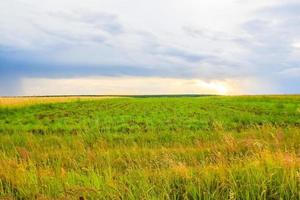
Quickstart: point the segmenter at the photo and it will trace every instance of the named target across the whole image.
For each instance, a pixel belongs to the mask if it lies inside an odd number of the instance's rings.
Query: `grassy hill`
[[[90,97],[80,98],[72,97],[46,98],[30,98],[24,101],[16,99],[0,99],[0,198],[23,199],[103,199],[300,199],[300,96],[242,96],[238,97],[214,96],[176,96],[170,97],[158,96],[143,98],[139,97],[105,98]]]

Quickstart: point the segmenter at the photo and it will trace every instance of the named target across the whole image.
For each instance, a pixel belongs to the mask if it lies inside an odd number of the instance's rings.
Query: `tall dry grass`
[[[26,134],[0,135],[2,145],[0,149],[0,196],[9,198],[26,199],[78,199],[82,197],[89,199],[300,199],[300,132],[298,128],[278,129],[271,127],[265,127],[258,129],[247,130],[241,134],[236,132],[215,132],[209,140],[203,140],[202,132],[190,137],[184,133],[175,140],[169,135],[170,140],[161,140],[160,135],[152,133],[150,142],[141,134],[134,134],[134,137],[121,137],[117,135],[100,135],[92,138],[88,135],[81,134],[74,136],[66,135],[62,136]]]

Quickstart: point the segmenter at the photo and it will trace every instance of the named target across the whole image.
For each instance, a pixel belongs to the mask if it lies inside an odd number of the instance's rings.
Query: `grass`
[[[114,96],[64,96],[66,97],[60,96],[55,97],[47,96],[49,97],[46,96],[42,97],[0,97],[0,108],[13,107],[21,107],[39,104],[47,104],[51,103],[68,102],[77,101],[88,100],[95,100],[105,98],[105,99],[110,98],[114,98]]]
[[[300,95],[288,96],[192,97],[170,97],[91,99],[72,100],[67,102],[42,103],[18,106],[6,104],[0,108],[0,199],[151,199],[300,199]]]

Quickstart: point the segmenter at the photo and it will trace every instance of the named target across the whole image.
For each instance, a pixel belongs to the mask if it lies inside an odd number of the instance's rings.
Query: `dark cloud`
[[[0,75],[0,96],[15,96],[20,95],[22,89],[21,80],[19,76],[14,75],[4,76]]]
[[[206,29],[201,29],[196,27],[190,26],[183,26],[182,28],[183,32],[190,36],[194,38],[198,38],[207,39],[215,42],[218,41],[232,41],[240,39],[243,39],[240,37],[235,35],[231,35],[227,33],[218,31],[214,31]]]
[[[51,40],[51,43],[55,45],[50,45],[50,48],[54,46],[62,47],[70,45],[78,44],[93,43],[104,43],[106,40],[105,36],[102,35],[96,32],[92,32],[84,35],[80,34],[79,35],[63,29],[58,30],[56,29],[52,29],[46,26],[42,26],[37,24],[33,24],[37,31],[38,31],[44,35],[45,40]],[[49,48],[49,44],[46,44],[47,46]],[[41,46],[41,45],[42,44],[38,45]]]
[[[70,22],[84,23],[85,24],[92,27],[97,30],[98,29],[106,32],[112,35],[116,35],[121,34],[125,32],[125,29],[119,20],[118,16],[113,14],[102,12],[95,12],[88,10],[73,11],[71,12],[49,12],[48,15],[59,20],[66,20]]]
[[[96,64],[89,65],[83,64],[64,64],[57,62],[53,62],[42,60],[35,59],[35,56],[33,55],[26,54],[26,56],[18,53],[13,55],[4,54],[0,54],[0,78],[12,76],[13,75],[17,77],[26,77],[57,78],[71,78],[78,77],[101,76],[138,76],[149,77],[153,76],[166,77],[194,77],[194,73],[191,69],[187,69],[183,66],[179,67],[174,66],[170,67],[164,67],[160,68],[148,66],[122,65]]]
[[[181,59],[187,62],[191,63],[204,61],[210,58],[211,58],[211,56],[198,54],[179,49],[178,48],[166,47],[159,46],[159,47],[155,49],[153,53],[157,55],[159,55],[171,57]]]
[[[267,7],[259,11],[259,12],[265,14],[263,15],[268,15],[273,17],[276,16],[281,18],[282,19],[289,19],[287,18],[295,19],[300,18],[299,13],[300,7],[300,3],[298,3],[292,2],[294,3],[289,3],[281,4],[277,6],[273,6]]]
[[[279,6],[265,8],[257,12],[255,18],[245,23],[242,27],[243,29],[249,37],[248,41],[246,40],[240,41],[240,44],[247,48],[250,53],[244,60],[249,62],[251,67],[255,69],[258,75],[267,77],[279,85],[280,91],[284,93],[300,93],[300,80],[288,75],[282,76],[282,72],[283,72],[290,68],[296,69],[300,69],[300,58],[292,55],[296,51],[292,44],[299,39],[300,31],[300,19],[299,15],[300,11],[300,4],[284,4]]]
[[[257,66],[265,66],[269,72],[271,69],[274,73],[278,69],[284,68],[290,65],[294,65],[296,61],[292,59],[290,55],[294,51],[293,42],[299,38],[300,32],[300,19],[298,16],[299,14],[294,13],[294,17],[291,17],[291,14],[287,11],[291,8],[286,6],[264,9],[257,13],[257,18],[247,22],[242,26],[248,35],[250,35],[250,42],[249,40],[246,47],[251,51],[251,55],[249,59]],[[286,18],[285,12],[286,14],[287,12],[290,17]],[[298,26],[290,26],[290,24],[295,24]],[[299,9],[300,14],[300,6]]]

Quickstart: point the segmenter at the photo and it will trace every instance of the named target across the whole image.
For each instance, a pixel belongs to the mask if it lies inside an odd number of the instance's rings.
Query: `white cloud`
[[[285,69],[278,74],[285,76],[286,77],[300,78],[300,66],[298,67],[294,67],[286,69]]]
[[[198,85],[214,90],[218,93],[236,93],[223,84],[240,80],[254,79],[256,83],[249,81],[241,86],[247,88],[240,91],[259,92],[263,91],[268,92],[273,90],[280,81],[277,75],[292,68],[299,66],[299,44],[298,39],[300,23],[298,15],[300,11],[300,4],[295,0],[188,0],[151,0],[53,0],[49,1],[31,0],[1,0],[0,5],[0,53],[9,50],[16,53],[6,56],[16,60],[19,56],[26,60],[27,71],[18,74],[18,69],[13,72],[22,78],[30,78],[43,80],[49,78],[49,70],[45,70],[45,66],[62,66],[60,77],[70,80],[74,79],[69,77],[67,71],[79,66],[94,68],[95,77],[105,74],[106,66],[116,66],[123,71],[111,75],[120,76],[127,75],[143,77],[154,76],[153,80],[160,78],[201,80]],[[30,71],[32,65],[40,67],[39,77]],[[69,90],[78,89],[75,82],[71,82]],[[91,80],[100,82],[87,76],[82,78],[87,81]],[[256,82],[263,82],[262,89],[257,87]],[[139,68],[138,73],[132,71],[132,67]],[[182,92],[189,91],[186,86],[184,90],[176,89]],[[40,90],[29,83],[28,87]],[[249,84],[256,89],[250,91]],[[6,66],[0,64],[0,70]]]

